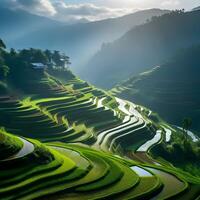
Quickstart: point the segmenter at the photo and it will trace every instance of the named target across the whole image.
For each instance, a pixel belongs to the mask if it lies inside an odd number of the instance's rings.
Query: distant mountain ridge
[[[151,22],[135,27],[119,39],[111,43],[103,45],[101,49],[86,65],[83,72],[84,78],[100,87],[107,88],[111,87],[117,83],[129,77],[131,74],[136,75],[144,71],[149,69],[153,66],[160,64],[174,54],[178,49],[188,47],[200,41],[200,25],[199,21],[200,17],[200,11],[189,12],[175,11],[174,12],[155,18]]]
[[[0,25],[1,23],[0,36],[7,42],[14,41],[21,37],[25,34],[42,28],[53,27],[61,26],[63,24],[62,23],[52,20],[48,18],[32,14],[22,10],[13,10],[6,8],[4,8],[0,7]]]
[[[170,12],[167,10],[153,9],[141,11],[121,17],[94,22],[86,23],[79,24],[67,25],[42,17],[32,15],[22,11],[13,11],[4,9],[4,13],[2,10],[0,13],[0,22],[3,26],[0,31],[0,36],[5,40],[9,47],[20,48],[29,48],[29,47],[46,49],[47,48],[52,50],[56,49],[58,50],[65,51],[71,58],[74,68],[78,68],[76,65],[82,66],[82,63],[85,62],[101,47],[102,43],[110,42],[120,37],[129,30],[136,25],[144,24],[148,18],[149,19],[154,16],[158,16]]]
[[[196,7],[191,10],[195,11],[200,10],[200,6]]]

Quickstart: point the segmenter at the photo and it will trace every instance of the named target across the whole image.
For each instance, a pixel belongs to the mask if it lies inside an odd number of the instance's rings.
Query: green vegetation
[[[192,125],[192,120],[189,118],[184,118],[184,119],[182,123],[183,129],[183,133],[184,131],[187,136],[187,132]]]
[[[3,93],[3,90],[0,86],[0,126],[5,128],[0,129],[0,197],[5,200],[54,199],[68,199],[73,200],[104,199],[147,199],[159,196],[165,198],[169,197],[173,199],[177,194],[180,198],[187,196],[190,200],[197,198],[200,191],[200,179],[198,162],[199,158],[199,142],[195,143],[189,137],[185,137],[179,128],[171,127],[156,114],[151,112],[146,108],[115,97],[102,90],[98,89],[73,75],[71,70],[58,66],[62,64],[57,60],[56,66],[39,69],[34,68],[31,62],[48,62],[52,59],[58,59],[58,52],[42,51],[33,49],[16,52],[13,48],[9,53],[2,50],[3,63],[9,68],[10,73],[1,80],[7,89],[7,93]],[[151,141],[156,135],[158,131],[161,135],[159,141],[151,144],[145,152],[138,152],[139,147]],[[173,135],[168,139],[166,128],[173,130]],[[171,188],[174,182],[180,187]],[[187,163],[180,154],[187,157]]]
[[[200,99],[199,86],[199,76],[198,78],[200,61],[199,57],[200,51],[200,46],[197,44],[188,48],[183,48],[178,51],[159,66],[153,68],[153,69],[141,74],[137,76],[132,76],[128,79],[118,85],[111,91],[113,95],[116,95],[122,98],[130,100],[143,105],[158,113],[163,118],[167,121],[172,124],[176,124],[182,127],[182,122],[184,118],[188,118],[192,120],[192,126],[189,127],[192,131],[198,135],[200,130],[199,117],[200,117],[199,106]]]
[[[0,169],[5,172],[0,175],[3,180],[0,185],[0,195],[5,199],[24,199],[45,198],[75,199],[79,199],[81,194],[81,199],[91,199],[105,198],[126,199],[141,198],[150,197],[160,193],[163,186],[159,176],[150,173],[151,169],[148,170],[149,177],[143,177],[132,169],[129,167],[135,165],[140,166],[139,163],[129,160],[124,160],[102,152],[94,150],[90,148],[72,144],[68,145],[61,143],[50,143],[46,145],[42,145],[38,142],[34,140],[29,140],[35,147],[32,153],[29,154],[20,159],[14,156],[13,160],[0,161]],[[20,138],[18,137],[9,136],[14,140],[20,140]],[[7,166],[7,168],[2,168],[3,166]],[[3,134],[7,134],[5,130]],[[11,165],[15,162],[15,166]],[[181,189],[185,192],[184,188]]]
[[[11,156],[16,153],[22,148],[23,144],[18,138],[7,133],[4,129],[0,129],[0,160],[2,160]]]
[[[0,48],[5,49],[6,49],[6,46],[2,39],[0,39]]]
[[[156,159],[163,158],[174,165],[174,166],[184,170],[184,171],[188,172],[197,177],[199,177],[200,175],[199,171],[200,165],[199,166],[200,152],[200,147],[199,142],[194,143],[191,140],[184,131],[181,131],[177,129],[174,135],[174,133],[173,133],[171,142],[169,143],[164,142],[159,145],[155,146],[151,151],[151,152]]]

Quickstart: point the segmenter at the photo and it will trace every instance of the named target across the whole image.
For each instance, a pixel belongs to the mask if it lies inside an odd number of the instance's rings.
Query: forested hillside
[[[112,43],[103,45],[101,49],[89,62],[85,67],[83,74],[85,75],[86,79],[100,87],[108,88],[127,78],[131,75],[136,75],[157,65],[161,64],[175,54],[177,50],[188,47],[199,42],[200,40],[200,26],[199,21],[200,15],[200,11],[187,12],[179,11],[175,11],[168,14],[166,14],[160,17],[154,17],[149,23],[135,27],[118,40]]]
[[[163,64],[137,76],[130,77],[129,79],[116,86],[116,88],[112,90],[114,94],[119,96],[141,104],[146,106],[157,112],[168,121],[173,124],[177,124],[181,125],[184,118],[192,118],[192,124],[191,129],[195,130],[198,133],[200,130],[199,120],[200,116],[199,110],[200,94],[200,87],[199,89],[200,82],[199,78],[200,66],[200,46],[198,45],[187,49],[182,49],[175,54],[169,61]]]

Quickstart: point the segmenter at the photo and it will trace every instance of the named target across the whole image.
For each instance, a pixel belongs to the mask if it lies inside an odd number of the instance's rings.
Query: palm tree
[[[0,48],[5,49],[6,49],[6,46],[2,39],[0,39]]]

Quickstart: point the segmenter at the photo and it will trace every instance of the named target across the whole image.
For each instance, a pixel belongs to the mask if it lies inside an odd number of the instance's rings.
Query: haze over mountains
[[[128,78],[131,74],[135,75],[160,64],[171,56],[178,50],[181,48],[188,47],[199,42],[200,42],[200,25],[199,21],[200,17],[200,11],[185,12],[176,11],[158,18],[154,18],[151,22],[135,27],[118,40],[109,44],[103,45],[101,49],[89,62],[84,68],[84,74],[86,79],[101,87],[108,88],[122,80]]]
[[[1,26],[0,33],[1,37],[11,45],[11,44],[15,44],[15,40],[19,39],[17,38],[21,38],[26,34],[28,34],[34,31],[39,30],[42,28],[53,27],[57,28],[60,24],[61,26],[63,24],[48,18],[47,18],[32,14],[22,10],[12,10],[5,8],[0,7],[0,22]],[[17,45],[14,46],[18,47]]]
[[[104,20],[95,22],[85,23],[80,24],[66,25],[56,21],[30,14],[24,11],[14,10],[10,10],[1,8],[0,17],[0,22],[2,27],[0,31],[0,35],[7,43],[8,47],[21,48],[29,48],[29,47],[46,49],[47,48],[52,50],[57,49],[66,52],[71,58],[73,65],[74,70],[80,72],[80,66],[82,67],[85,62],[99,49],[103,43],[111,42],[120,37],[129,30],[136,25],[145,23],[147,19],[151,19],[152,16],[159,16],[170,11],[165,10],[155,9],[140,11],[132,14],[117,18]]]

